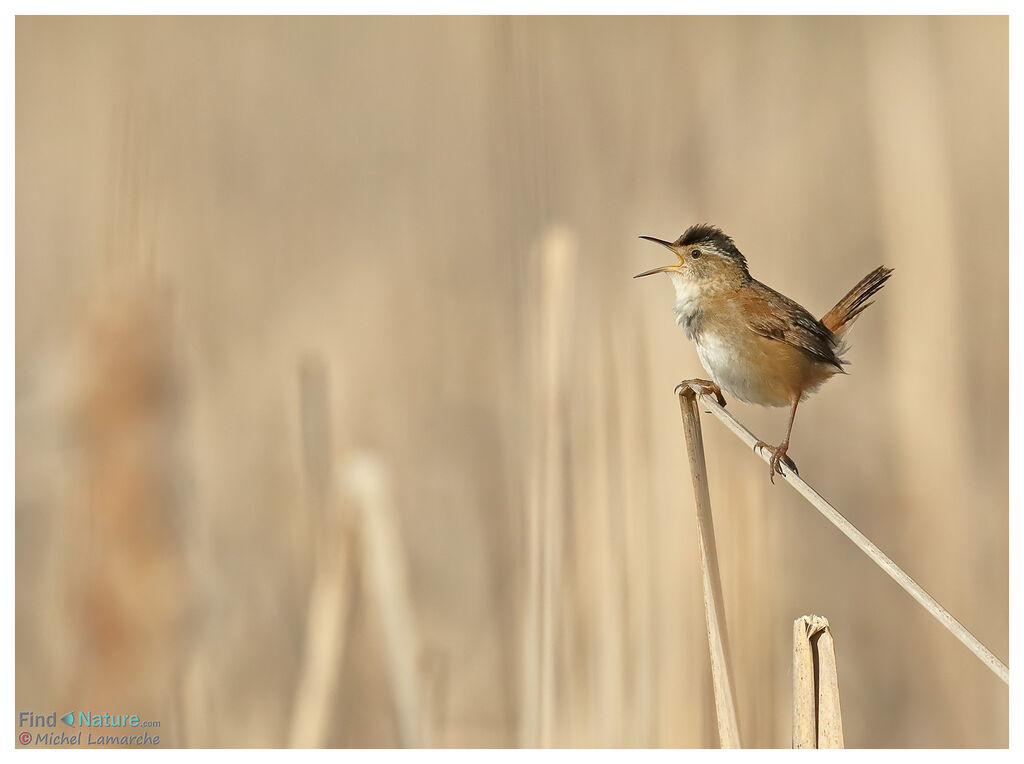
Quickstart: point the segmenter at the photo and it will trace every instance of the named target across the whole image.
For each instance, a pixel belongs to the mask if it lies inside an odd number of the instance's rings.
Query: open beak
[[[673,264],[656,268],[636,275],[634,278],[638,278],[659,273],[670,271],[677,271],[679,268],[679,264]],[[650,236],[640,236],[639,238],[657,243],[675,252],[675,246],[673,242],[666,241]]]

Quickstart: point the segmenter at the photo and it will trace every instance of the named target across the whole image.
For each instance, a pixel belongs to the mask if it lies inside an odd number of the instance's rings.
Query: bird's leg
[[[715,383],[709,380],[697,379],[688,379],[680,382],[675,389],[677,396],[682,388],[693,386],[698,388],[698,393],[702,395],[714,395],[719,405],[725,408],[726,404],[721,388]]]
[[[785,438],[779,446],[775,447],[762,441],[758,441],[754,446],[754,450],[767,449],[772,453],[769,460],[770,472],[770,480],[774,485],[774,477],[776,473],[784,475],[782,468],[783,463],[792,470],[794,474],[799,474],[796,464],[787,454],[792,429],[799,400],[793,402]]]

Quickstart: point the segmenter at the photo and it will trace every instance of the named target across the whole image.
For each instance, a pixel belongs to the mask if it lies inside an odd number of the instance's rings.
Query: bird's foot
[[[714,395],[719,405],[725,408],[726,404],[721,388],[715,383],[709,380],[695,379],[688,379],[680,382],[675,389],[677,396],[683,388],[690,387],[695,387],[700,395]]]
[[[768,450],[771,454],[769,461],[770,473],[770,480],[774,485],[774,475],[778,474],[785,475],[781,464],[785,464],[794,474],[799,475],[797,467],[794,461],[787,455],[788,443],[784,443],[778,446],[773,446],[762,441],[758,441],[754,446],[754,450],[757,451],[764,449]]]

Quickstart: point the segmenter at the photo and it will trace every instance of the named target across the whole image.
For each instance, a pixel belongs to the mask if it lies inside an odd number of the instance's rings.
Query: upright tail
[[[860,314],[873,303],[867,301],[880,290],[889,278],[893,270],[880,266],[866,276],[843,297],[835,306],[822,317],[821,322],[840,340]]]

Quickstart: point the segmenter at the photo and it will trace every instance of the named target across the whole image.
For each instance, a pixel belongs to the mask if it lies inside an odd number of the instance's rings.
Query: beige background
[[[799,411],[791,451],[803,475],[1006,661],[1008,654],[1007,460],[1008,34],[1006,18],[301,18],[21,18],[16,22],[17,130],[17,693],[17,709],[134,712],[159,720],[164,744],[195,746],[715,746],[690,485],[673,385],[700,371],[695,353],[673,321],[669,283],[629,278],[665,260],[639,233],[672,238],[693,222],[716,222],[735,238],[756,276],[820,315],[866,272],[884,262],[896,274],[853,332],[850,375],[833,381]],[[791,621],[806,612],[828,616],[836,643],[848,746],[1006,746],[1007,688],[785,485],[769,485],[764,464],[713,421],[704,424],[744,745],[789,746]],[[729,404],[760,437],[778,442],[785,412]]]

